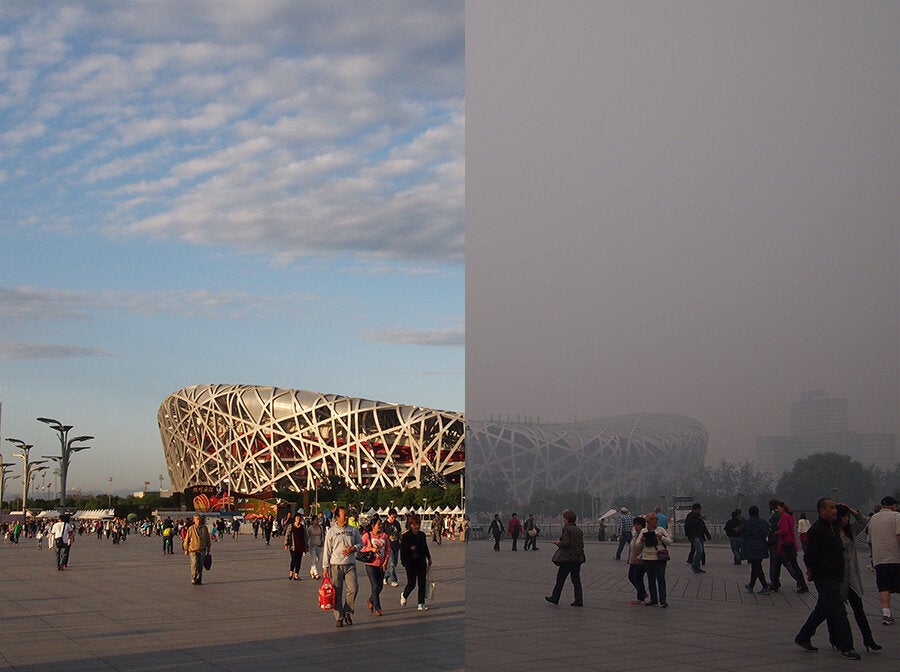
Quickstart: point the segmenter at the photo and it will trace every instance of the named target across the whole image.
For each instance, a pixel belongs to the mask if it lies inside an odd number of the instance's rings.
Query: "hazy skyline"
[[[34,455],[58,453],[56,435],[34,418],[49,415],[97,437],[91,450],[74,457],[68,488],[105,492],[110,474],[115,488],[139,489],[166,472],[155,415],[164,397],[185,386],[211,383],[271,385],[458,410],[464,406],[464,3],[324,3],[281,0],[128,3],[83,1],[6,3],[0,13],[0,391],[3,407],[0,435],[35,443]],[[1,442],[5,462],[11,462],[12,444]]]
[[[896,3],[567,3],[564,11],[548,6],[495,2],[467,7],[467,238],[467,416],[470,420],[522,415],[552,423],[637,412],[679,412],[700,420],[709,431],[708,462],[755,459],[755,435],[788,433],[790,406],[804,390],[821,389],[848,399],[851,428],[863,432],[898,432],[898,333],[900,145],[898,141]]]

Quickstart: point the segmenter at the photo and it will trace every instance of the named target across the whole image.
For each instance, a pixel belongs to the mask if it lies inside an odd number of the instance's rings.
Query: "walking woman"
[[[642,531],[637,542],[637,548],[647,573],[650,600],[645,606],[658,606],[662,608],[668,607],[667,600],[665,575],[669,554],[667,547],[673,542],[665,528],[658,527],[658,517],[656,513],[650,513],[646,518],[647,528]]]
[[[401,537],[400,557],[407,574],[407,583],[402,592],[400,600],[401,606],[405,606],[409,597],[418,583],[418,598],[417,607],[419,611],[426,611],[425,601],[427,573],[432,564],[432,559],[427,545],[426,536],[421,530],[421,517],[417,514],[410,514],[407,518],[408,529]]]
[[[307,549],[307,538],[302,516],[298,513],[293,519],[293,523],[285,535],[285,549],[290,552],[291,559],[289,580],[301,580],[300,573],[302,558]]]
[[[370,531],[363,534],[363,541],[364,545],[362,551],[372,551],[376,554],[372,562],[366,563],[366,572],[370,583],[371,591],[368,601],[369,610],[377,616],[382,616],[380,596],[384,586],[384,580],[386,567],[391,557],[391,548],[388,536],[383,530],[381,520],[376,518],[372,524]]]
[[[558,547],[552,559],[553,563],[558,566],[557,578],[552,594],[544,597],[547,601],[555,605],[559,602],[566,578],[570,575],[574,590],[574,600],[570,606],[583,607],[583,594],[580,576],[580,569],[585,560],[583,533],[576,525],[577,516],[573,511],[567,510],[563,512],[564,525],[559,540],[552,542]]]
[[[322,562],[325,531],[320,522],[318,514],[312,514],[310,521],[306,528],[307,534],[307,549],[311,557],[310,576],[314,579],[320,579],[319,572]]]
[[[869,518],[857,510],[852,508],[840,502],[837,506],[837,517],[838,529],[844,548],[844,578],[840,587],[841,597],[847,600],[851,607],[857,624],[863,637],[863,643],[867,650],[879,650],[883,648],[874,641],[871,628],[868,622],[862,600],[863,588],[855,540],[857,535],[868,525]],[[856,520],[851,523],[850,515]]]
[[[796,593],[808,593],[808,587],[802,572],[797,564],[798,544],[795,519],[791,510],[787,503],[779,501],[776,508],[779,514],[777,529],[777,551],[782,565],[795,580],[797,585]]]

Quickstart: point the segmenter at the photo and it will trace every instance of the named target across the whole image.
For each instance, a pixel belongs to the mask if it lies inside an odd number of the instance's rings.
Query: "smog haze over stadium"
[[[706,462],[755,460],[755,436],[789,434],[790,405],[805,391],[819,389],[848,400],[850,429],[861,432],[898,432],[898,318],[900,278],[900,126],[897,122],[897,2],[614,3],[521,4],[502,0],[467,6],[466,52],[467,152],[466,230],[467,418],[564,422],[640,412],[680,413],[697,419],[710,431]]]
[[[91,449],[73,456],[68,491],[105,492],[111,475],[114,490],[158,489],[158,474],[167,475],[156,422],[157,407],[168,394],[187,385],[218,383],[272,385],[456,410],[464,406],[464,23],[463,2],[310,3],[267,0],[184,3],[166,0],[152,3],[70,2],[6,3],[0,13],[0,396],[3,402],[0,435],[33,443],[32,456],[59,454],[57,435],[34,418],[49,415],[94,438]],[[13,444],[2,441],[3,460],[12,462]]]

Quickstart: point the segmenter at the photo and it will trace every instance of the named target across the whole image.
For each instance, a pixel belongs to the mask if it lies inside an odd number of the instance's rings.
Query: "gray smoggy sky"
[[[506,0],[466,5],[466,410],[468,419],[527,415],[551,422],[644,411],[684,413],[700,420],[711,434],[707,461],[755,459],[755,435],[789,433],[789,406],[803,390],[820,388],[849,401],[851,429],[868,432],[898,431],[898,293],[900,245],[898,82],[900,6],[897,2],[612,3],[520,3]]]

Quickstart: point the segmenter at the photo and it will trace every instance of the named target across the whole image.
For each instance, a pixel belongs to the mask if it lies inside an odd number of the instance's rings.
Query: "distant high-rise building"
[[[893,468],[898,461],[897,438],[895,434],[859,433],[850,429],[847,398],[830,398],[824,389],[802,392],[800,400],[791,403],[790,414],[791,435],[787,436],[756,436],[757,464],[762,471],[767,472],[777,479],[785,472],[791,469],[797,460],[816,453],[833,452],[846,455],[866,465],[872,465],[887,469]]]
[[[783,473],[791,469],[796,460],[805,456],[802,437],[793,436],[756,436],[757,464],[761,471],[766,472],[777,478]]]
[[[807,438],[823,438],[831,434],[850,431],[848,408],[847,400],[842,398],[829,398],[826,390],[803,391],[800,400],[791,403],[790,421],[791,425],[791,435]]]

